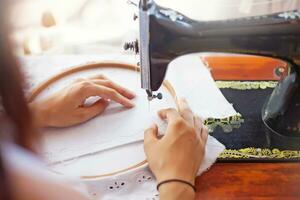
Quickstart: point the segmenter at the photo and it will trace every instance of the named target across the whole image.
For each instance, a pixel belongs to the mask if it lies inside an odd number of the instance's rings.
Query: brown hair
[[[9,1],[1,0],[0,3],[0,106],[3,107],[4,111],[5,118],[11,123],[13,130],[13,135],[14,142],[23,147],[28,149],[32,149],[32,142],[34,138],[35,130],[30,112],[26,100],[24,96],[23,89],[24,83],[21,72],[16,59],[12,51],[9,35],[10,29],[7,24],[8,20],[8,16],[7,10],[9,10],[8,5]],[[5,174],[5,170],[3,161],[0,156],[0,199],[9,199],[8,180]],[[0,129],[2,135],[3,133],[3,120],[0,124]]]
[[[23,77],[18,64],[17,60],[11,50],[11,45],[9,36],[10,28],[6,25],[7,21],[5,21],[8,15],[6,11],[8,7],[7,2],[9,1],[1,1],[3,5],[0,4],[0,70],[0,96],[2,103],[6,115],[12,123],[15,132],[14,138],[16,143],[26,148],[31,149],[35,131],[30,111],[28,106],[23,92],[24,86],[24,82]]]

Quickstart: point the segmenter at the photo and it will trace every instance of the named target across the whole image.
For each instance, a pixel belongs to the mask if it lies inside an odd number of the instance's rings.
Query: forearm
[[[172,183],[167,183],[160,186],[159,191],[160,199],[163,200],[194,200],[195,198],[195,193],[192,187],[189,186],[181,183],[175,182],[170,182]]]

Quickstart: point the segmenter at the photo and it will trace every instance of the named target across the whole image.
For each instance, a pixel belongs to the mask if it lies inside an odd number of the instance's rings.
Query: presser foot
[[[146,90],[147,96],[148,101],[151,101],[156,98],[160,100],[163,98],[162,93],[157,93],[155,96],[155,93],[154,95],[152,91],[148,90]]]

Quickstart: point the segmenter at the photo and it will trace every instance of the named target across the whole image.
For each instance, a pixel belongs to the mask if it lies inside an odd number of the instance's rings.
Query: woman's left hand
[[[104,112],[109,104],[110,100],[118,103],[127,108],[132,108],[134,105],[131,99],[135,98],[135,94],[127,89],[113,82],[101,74],[100,76],[91,78],[78,80],[72,84],[50,96],[48,98],[36,103],[31,103],[30,107],[32,108],[34,116],[38,125],[42,127],[65,127],[75,125],[86,121]],[[93,96],[97,96],[101,98],[98,101],[88,107],[84,105],[86,99]]]

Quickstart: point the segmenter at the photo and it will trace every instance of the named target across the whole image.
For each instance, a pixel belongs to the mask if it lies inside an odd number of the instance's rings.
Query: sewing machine
[[[159,6],[152,0],[141,0],[139,4],[139,16],[140,34],[139,45],[135,42],[135,49],[139,49],[140,59],[142,88],[146,90],[149,101],[156,97],[161,98],[161,94],[155,95],[153,92],[159,89],[164,79],[169,63],[174,59],[184,54],[196,52],[225,52],[265,56],[282,59],[288,63],[289,67],[289,72],[287,76],[281,79],[271,95],[267,100],[262,110],[262,119],[267,129],[271,132],[280,136],[288,136],[296,140],[300,138],[300,66],[300,11],[296,10],[288,12],[277,13],[268,15],[217,21],[198,21],[191,19],[176,11]]]

